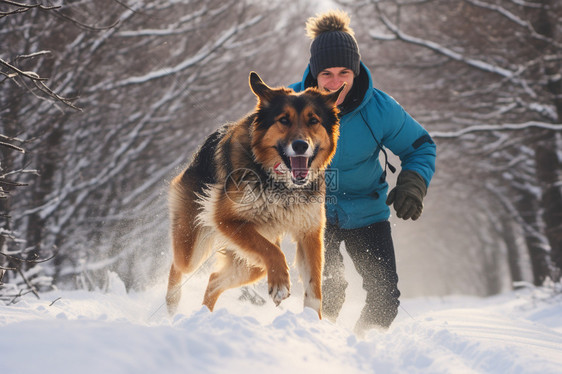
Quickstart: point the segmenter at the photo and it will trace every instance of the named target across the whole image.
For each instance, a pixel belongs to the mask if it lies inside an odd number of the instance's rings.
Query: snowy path
[[[403,308],[389,332],[370,331],[364,339],[356,338],[344,321],[335,325],[326,321],[319,321],[312,310],[303,311],[298,298],[291,296],[282,308],[274,308],[272,301],[261,307],[238,301],[236,292],[227,294],[216,312],[211,313],[199,306],[199,294],[187,292],[181,305],[182,313],[171,319],[167,318],[163,309],[158,310],[163,294],[163,287],[127,295],[117,279],[108,292],[55,292],[43,295],[41,301],[29,296],[15,305],[0,307],[0,373],[7,373],[222,373],[429,373],[562,373],[562,294],[554,297],[545,289],[522,290],[490,298],[456,297],[403,300]]]

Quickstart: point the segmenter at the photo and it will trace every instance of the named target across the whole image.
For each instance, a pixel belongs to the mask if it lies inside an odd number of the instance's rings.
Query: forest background
[[[13,303],[23,294],[57,288],[105,288],[109,272],[117,273],[128,289],[140,289],[164,279],[170,260],[166,197],[169,180],[185,166],[203,139],[225,122],[234,121],[254,108],[255,100],[246,80],[253,69],[271,86],[287,85],[300,80],[309,57],[304,22],[320,10],[337,7],[349,11],[363,60],[372,71],[375,86],[395,97],[432,135],[438,146],[437,170],[427,197],[422,218],[415,223],[392,219],[401,288],[405,296],[460,294],[492,295],[524,283],[561,282],[562,254],[562,4],[555,0],[382,0],[319,2],[270,0],[132,1],[82,1],[0,2],[0,300]]]

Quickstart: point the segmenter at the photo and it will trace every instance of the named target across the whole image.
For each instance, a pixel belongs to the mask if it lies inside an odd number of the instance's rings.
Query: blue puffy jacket
[[[388,183],[380,178],[384,172],[378,157],[383,145],[400,158],[402,170],[414,170],[422,176],[428,186],[435,170],[436,147],[428,132],[403,109],[392,97],[373,87],[371,75],[366,66],[361,62],[361,72],[354,82],[354,88],[360,78],[366,90],[362,100],[353,110],[343,113],[340,119],[340,134],[335,155],[329,167],[326,180],[327,184],[326,212],[328,222],[346,229],[362,227],[388,219],[391,211],[385,202],[388,189]],[[303,90],[315,80],[306,68],[302,81],[289,86],[298,92]]]

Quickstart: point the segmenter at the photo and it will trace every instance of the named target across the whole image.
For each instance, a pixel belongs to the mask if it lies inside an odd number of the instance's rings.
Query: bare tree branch
[[[40,77],[37,73],[30,71],[23,71],[11,63],[0,58],[0,75],[2,75],[19,86],[23,85],[35,96],[41,99],[53,99],[57,102],[63,103],[66,106],[78,111],[83,110],[72,103],[77,99],[63,96],[53,90],[45,83],[49,78]],[[83,29],[98,31],[102,31],[116,27],[120,22],[119,18],[107,26],[94,26],[88,25],[80,21],[61,12],[62,6],[48,6],[41,4],[28,4],[7,0],[0,0],[0,4],[4,4],[10,7],[14,7],[16,9],[0,12],[0,19],[7,16],[22,13],[34,9],[38,9],[44,11],[51,11],[52,14],[69,22]],[[52,53],[49,51],[40,51],[16,57],[16,60],[27,59]],[[26,80],[34,86],[44,96],[38,95],[26,84]],[[115,1],[120,5],[129,8],[120,1]],[[18,82],[19,77],[22,81]]]
[[[46,262],[52,260],[56,255],[54,254],[51,256],[47,258],[43,259],[32,259],[30,260],[17,257],[1,252],[0,251],[0,255],[4,256],[5,257],[18,262],[23,263],[37,264]]]
[[[559,48],[562,47],[562,44],[558,43],[554,40],[538,33],[537,33],[535,29],[530,22],[522,19],[513,13],[503,7],[495,4],[491,4],[483,1],[477,0],[462,0],[472,5],[491,10],[500,14],[511,21],[524,28],[528,31],[530,36],[537,39],[547,42]]]
[[[409,35],[401,31],[399,27],[391,21],[377,3],[375,5],[379,18],[396,39],[412,44],[424,47],[453,60],[464,63],[480,70],[495,74],[507,79],[512,82],[521,86],[534,99],[537,95],[524,79],[519,78],[520,74],[525,70],[524,67],[516,71],[511,70],[480,60],[468,57],[451,49],[432,41],[419,38]],[[386,36],[382,36],[372,31],[370,35],[373,39],[382,40],[393,40]]]
[[[23,153],[25,153],[25,150],[22,148],[6,142],[0,141],[0,146],[6,147],[17,151]]]
[[[9,71],[0,71],[0,74],[3,75],[18,85],[23,85],[27,87],[25,79],[26,80],[31,83],[41,92],[49,98],[56,100],[75,110],[82,111],[82,109],[76,106],[71,102],[77,99],[73,99],[65,97],[58,94],[48,87],[45,83],[49,78],[40,77],[37,73],[30,71],[23,71],[12,64],[0,58],[0,67],[3,67]],[[46,54],[48,54],[48,51],[41,51],[31,54],[18,56],[18,59],[28,58]],[[17,82],[19,77],[23,81]],[[42,98],[40,96],[36,95],[35,96]]]
[[[68,16],[59,11],[55,11],[54,14],[59,17],[74,24],[75,25],[83,29],[94,31],[102,31],[110,29],[115,27],[120,24],[120,20],[118,19],[117,19],[112,23],[108,25],[104,26],[94,26],[88,25],[79,21],[74,18]]]
[[[548,130],[562,131],[562,124],[555,124],[533,121],[529,121],[529,122],[518,124],[483,125],[471,126],[455,131],[448,132],[436,131],[431,132],[431,136],[437,138],[456,138],[470,133],[492,131],[505,131],[522,130],[532,128],[536,128]]]
[[[5,4],[9,6],[15,7],[15,9],[0,12],[0,19],[7,16],[23,13],[28,11],[32,9],[37,9],[47,11],[53,10],[61,8],[60,6],[48,6],[41,4],[28,4],[7,0],[0,0],[0,4]]]
[[[36,288],[31,283],[25,275],[21,269],[22,268],[17,268],[17,271],[20,275],[28,287],[30,292],[31,292],[35,295],[37,299],[40,299],[40,297],[38,293]]]

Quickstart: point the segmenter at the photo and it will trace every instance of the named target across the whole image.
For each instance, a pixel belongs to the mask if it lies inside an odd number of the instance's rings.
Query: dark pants
[[[355,330],[364,330],[371,327],[389,327],[396,316],[398,310],[400,293],[397,287],[398,280],[395,257],[389,221],[384,221],[361,228],[355,229],[341,229],[336,226],[328,224],[325,233],[325,261],[323,287],[323,316],[332,320],[336,319],[341,309],[345,299],[345,291],[348,285],[344,275],[343,257],[339,249],[341,242],[345,242],[345,247],[353,262],[356,269],[363,279],[363,287],[367,293],[366,302]]]

